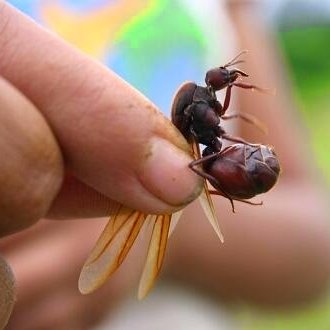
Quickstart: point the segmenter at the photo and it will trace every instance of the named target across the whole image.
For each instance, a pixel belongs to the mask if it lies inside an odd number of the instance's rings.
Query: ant
[[[243,61],[237,59],[246,51],[242,51],[225,65],[208,70],[205,77],[206,87],[200,86],[193,82],[186,82],[179,89],[174,99],[172,109],[172,122],[186,138],[189,143],[202,144],[206,146],[201,158],[192,162],[189,167],[196,173],[209,181],[216,190],[210,193],[221,195],[229,199],[234,213],[233,199],[254,205],[261,205],[245,200],[267,191],[275,185],[280,171],[280,167],[276,155],[270,146],[252,144],[239,137],[230,136],[220,125],[220,121],[238,117],[263,129],[260,123],[253,117],[245,113],[226,115],[231,100],[231,91],[233,86],[246,89],[263,91],[265,90],[255,85],[236,81],[241,77],[248,77],[247,73],[236,68],[230,69],[228,68]],[[215,92],[227,88],[223,105],[217,100]],[[237,143],[222,150],[222,139]],[[202,164],[203,170],[195,167]]]
[[[234,137],[227,134],[220,125],[220,120],[239,117],[258,126],[258,122],[246,114],[225,115],[230,103],[231,91],[233,86],[250,89],[261,89],[253,85],[236,82],[239,77],[249,76],[241,70],[227,68],[241,62],[238,58],[243,52],[225,65],[218,68],[209,70],[206,74],[206,87],[199,86],[192,82],[185,83],[179,90],[174,99],[172,110],[172,121],[190,143],[196,160],[190,163],[189,167],[197,174],[204,178],[204,187],[199,198],[207,218],[222,242],[223,236],[219,226],[210,194],[220,195],[229,199],[234,212],[233,200],[254,204],[246,200],[260,193],[268,191],[276,182],[280,171],[280,167],[276,155],[270,146],[251,144],[238,137]],[[126,257],[145,222],[152,222],[153,226],[146,261],[140,282],[138,294],[139,299],[145,297],[152,287],[160,271],[164,257],[168,238],[182,212],[178,211],[173,214],[150,215],[119,204],[118,205],[82,269],[79,280],[79,290],[85,294],[92,292],[102,285],[120,266]],[[227,88],[223,107],[217,99],[215,91]],[[236,143],[228,147],[222,149],[222,138]],[[199,143],[207,146],[200,157]],[[206,180],[217,190],[209,191]]]

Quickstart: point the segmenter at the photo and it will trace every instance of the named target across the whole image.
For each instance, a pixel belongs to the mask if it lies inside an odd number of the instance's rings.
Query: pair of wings
[[[140,281],[138,292],[138,298],[143,299],[148,293],[152,287],[160,271],[164,257],[168,238],[172,232],[182,213],[181,211],[169,215],[165,214],[161,215],[148,215],[135,210],[130,209],[122,205],[119,205],[110,219],[85,263],[81,271],[78,284],[80,292],[84,294],[91,293],[105,283],[109,276],[117,270],[124,260],[138,235],[143,225],[149,222],[153,223],[153,227],[145,264]],[[204,188],[199,198],[201,204],[208,219],[222,243],[223,241],[223,236],[220,230],[213,204],[207,185],[207,181],[204,181]],[[192,143],[192,149],[195,159],[201,158],[198,144]]]

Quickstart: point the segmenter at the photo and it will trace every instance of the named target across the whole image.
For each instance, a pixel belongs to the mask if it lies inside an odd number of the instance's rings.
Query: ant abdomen
[[[219,153],[214,154],[213,158],[209,156],[209,160],[203,162],[203,169],[212,179],[208,178],[211,185],[218,190],[223,191],[233,199],[249,199],[259,194],[269,191],[276,184],[280,171],[280,166],[276,155],[272,148],[265,145],[260,145],[234,144],[224,149]]]

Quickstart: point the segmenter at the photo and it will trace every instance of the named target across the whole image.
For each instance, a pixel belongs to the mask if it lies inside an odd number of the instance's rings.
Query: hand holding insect
[[[9,6],[5,5],[1,15],[9,15],[15,24],[7,24],[5,30],[9,36],[13,28],[16,32],[15,43],[34,35],[40,47],[27,43],[14,58],[11,58],[11,47],[16,46],[5,40],[5,33],[0,40],[5,46],[0,66],[3,77],[7,80],[3,84],[6,96],[13,95],[24,104],[25,114],[42,112],[43,116],[40,120],[41,134],[46,134],[52,141],[55,160],[43,168],[45,178],[53,177],[57,185],[44,184],[53,189],[52,194],[34,189],[36,181],[24,186],[29,188],[26,195],[30,198],[38,191],[42,199],[46,196],[47,200],[38,213],[31,214],[29,208],[24,214],[23,223],[9,221],[3,234],[15,231],[34,222],[47,213],[50,217],[90,217],[113,212],[115,218],[121,213],[115,200],[145,211],[145,219],[148,213],[170,212],[195,198],[200,190],[200,179],[187,167],[192,160],[184,153],[189,151],[187,144],[180,136],[146,99],[113,74],[54,37],[49,35]],[[146,280],[142,286],[141,296],[147,293],[160,269],[166,244],[169,220],[163,221],[157,218],[155,224],[152,249],[156,246],[158,258],[154,259],[152,252],[148,260],[155,266],[147,268],[152,276],[143,276]],[[123,226],[113,227],[125,229],[112,257],[112,262],[118,267],[127,253],[129,246],[124,244],[128,239],[131,245],[136,236],[143,217],[137,216],[135,212]],[[105,252],[114,247],[109,240],[97,245],[101,256],[109,256]],[[104,281],[109,271],[108,266],[88,277]],[[209,218],[220,237],[222,236],[215,220],[214,210],[209,208]],[[44,158],[43,148],[29,148],[41,152],[42,157],[36,157],[40,163]],[[125,139],[125,149],[130,152],[123,152],[123,133],[133,139]],[[52,54],[53,48],[63,55],[55,58]],[[123,121],[122,111],[131,114]],[[62,151],[66,155],[65,167],[62,161]],[[83,199],[75,199],[78,190]],[[33,66],[35,59],[44,59]],[[64,67],[61,62],[67,57],[67,62]],[[174,175],[177,185],[171,184]],[[57,68],[50,73],[48,67]],[[21,130],[29,127],[17,125]],[[139,121],[139,127],[131,124]],[[36,141],[48,141],[43,137]],[[86,81],[85,72],[90,72]],[[66,81],[60,77],[71,77]],[[58,190],[63,179],[62,190]],[[85,95],[82,103],[80,95]],[[211,202],[207,195],[205,201]],[[172,154],[171,160],[166,156]],[[214,133],[218,130],[215,124]],[[16,28],[24,25],[24,29]],[[86,140],[86,136],[94,138]],[[81,81],[87,82],[81,86]]]

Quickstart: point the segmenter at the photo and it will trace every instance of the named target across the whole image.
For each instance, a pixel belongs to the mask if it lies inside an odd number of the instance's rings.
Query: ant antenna
[[[227,63],[223,66],[225,68],[229,66],[230,66],[240,63],[244,62],[244,60],[239,60],[237,61],[238,58],[242,55],[248,53],[248,50],[244,50],[242,51]]]
[[[229,63],[228,63],[223,67],[225,68],[236,65],[236,64],[245,63],[245,60],[239,60]]]

